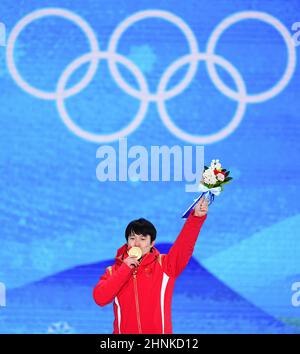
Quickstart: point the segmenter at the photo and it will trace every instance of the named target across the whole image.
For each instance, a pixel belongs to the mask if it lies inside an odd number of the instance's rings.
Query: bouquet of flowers
[[[182,218],[187,218],[190,213],[199,200],[204,196],[207,200],[209,206],[214,200],[215,196],[218,196],[224,189],[223,185],[229,183],[233,178],[229,176],[230,172],[223,168],[222,169],[221,163],[217,160],[212,160],[210,167],[204,166],[204,169],[198,190],[201,192],[200,196],[194,200],[193,204],[186,210],[182,216]]]

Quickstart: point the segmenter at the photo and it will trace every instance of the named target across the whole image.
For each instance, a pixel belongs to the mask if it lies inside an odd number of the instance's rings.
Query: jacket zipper
[[[134,282],[135,298],[136,303],[137,319],[138,324],[139,334],[142,334],[141,326],[140,315],[139,306],[138,297],[137,284],[136,273],[137,271],[135,270],[133,274]]]

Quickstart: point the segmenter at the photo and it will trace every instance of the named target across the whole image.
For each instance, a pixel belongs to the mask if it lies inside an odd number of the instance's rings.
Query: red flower
[[[216,168],[214,171],[215,176],[216,175],[220,173],[224,175],[225,177],[225,172],[217,170]]]

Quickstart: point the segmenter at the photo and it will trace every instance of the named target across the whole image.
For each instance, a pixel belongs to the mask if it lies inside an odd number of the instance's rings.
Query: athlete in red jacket
[[[185,268],[191,257],[201,228],[207,216],[208,204],[203,197],[196,205],[186,221],[179,235],[170,250],[168,254],[161,254],[154,246],[156,235],[155,227],[148,221],[144,219],[135,220],[127,226],[125,234],[127,241],[117,252],[114,265],[107,268],[94,289],[93,296],[96,303],[102,307],[114,301],[114,334],[172,334],[171,306],[172,296],[175,280]],[[134,257],[130,257],[127,252],[133,246],[140,247],[142,251],[142,257],[138,260]]]

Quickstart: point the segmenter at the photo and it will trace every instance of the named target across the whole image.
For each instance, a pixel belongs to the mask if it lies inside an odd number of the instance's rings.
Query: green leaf
[[[230,179],[226,179],[228,180],[224,180],[223,184],[226,184],[230,182]],[[231,179],[232,179],[232,178],[231,177]]]

